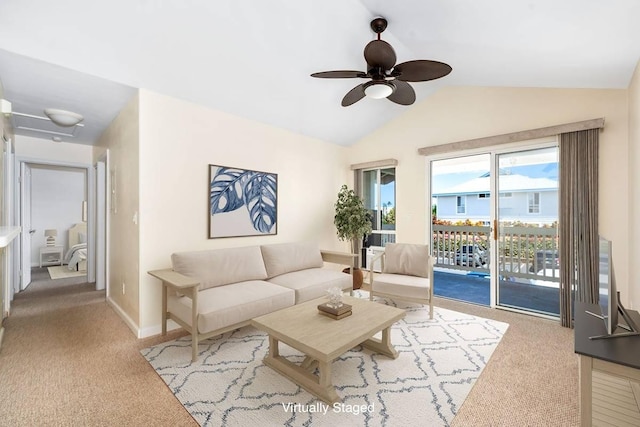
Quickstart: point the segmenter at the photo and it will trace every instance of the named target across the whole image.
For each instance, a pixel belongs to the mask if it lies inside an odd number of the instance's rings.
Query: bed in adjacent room
[[[69,270],[76,271],[82,271],[86,272],[87,246],[87,223],[77,223],[68,230],[68,242],[69,248],[64,257],[64,262]]]

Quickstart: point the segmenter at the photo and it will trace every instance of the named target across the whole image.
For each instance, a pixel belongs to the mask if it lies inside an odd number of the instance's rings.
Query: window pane
[[[382,214],[381,217],[381,230],[395,230],[396,226],[395,190],[395,168],[389,168],[387,169],[382,169],[380,174],[381,186],[381,200],[382,204],[381,209]]]
[[[377,170],[363,171],[363,200],[365,208],[371,213],[372,221],[372,230],[379,230],[378,210],[377,189],[378,185],[377,178]]]
[[[528,212],[531,214],[536,214],[540,213],[540,193],[536,192],[537,193],[529,193],[528,196]]]
[[[455,211],[459,214],[465,214],[466,212],[466,196],[457,196],[456,199],[457,211]]]
[[[395,235],[396,225],[395,168],[385,168],[383,169],[368,170],[362,172],[362,197],[365,208],[372,214],[372,234],[367,237],[365,246],[385,246],[386,244],[395,242]]]

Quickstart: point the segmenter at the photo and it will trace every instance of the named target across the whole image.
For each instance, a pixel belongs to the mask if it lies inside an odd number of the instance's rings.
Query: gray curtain
[[[560,134],[560,219],[559,223],[560,269],[560,312],[562,326],[572,327],[573,300],[593,303],[597,303],[598,293],[598,150],[599,128],[589,130]]]
[[[362,240],[356,242],[356,246],[352,249],[357,253],[359,257],[356,263],[356,267],[362,268],[366,268],[366,257],[363,256],[362,251],[363,247]],[[356,194],[360,197],[362,197],[362,169],[354,169],[354,190]]]

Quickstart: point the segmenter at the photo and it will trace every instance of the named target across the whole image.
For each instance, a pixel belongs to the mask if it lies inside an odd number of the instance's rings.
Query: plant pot
[[[362,287],[364,274],[363,275],[363,271],[359,268],[354,268],[353,271],[353,288],[354,290],[359,289]],[[342,270],[343,272],[349,274],[349,268],[346,268]]]

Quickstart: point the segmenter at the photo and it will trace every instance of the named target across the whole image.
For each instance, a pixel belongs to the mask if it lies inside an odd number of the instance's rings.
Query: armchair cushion
[[[383,274],[376,275],[374,282],[374,293],[393,295],[400,298],[413,299],[430,300],[430,279],[421,277],[407,275],[393,274]]]
[[[392,243],[388,243],[385,247],[384,264],[383,273],[388,274],[397,274],[414,276],[427,278],[429,275],[429,254],[427,245]]]

